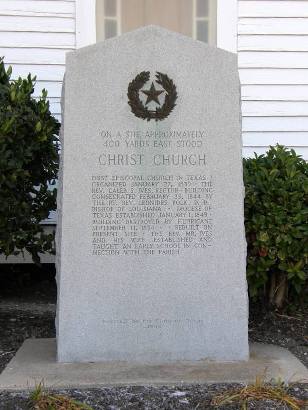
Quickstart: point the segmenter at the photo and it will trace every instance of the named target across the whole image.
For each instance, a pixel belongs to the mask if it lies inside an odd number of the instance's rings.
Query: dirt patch
[[[9,310],[5,309],[6,304],[0,304],[0,327],[1,331],[0,340],[0,372],[1,372],[14,355],[25,339],[30,338],[44,338],[55,337],[55,326],[54,321],[55,315],[54,310],[55,304],[50,312],[50,305],[45,311],[42,307],[31,310],[24,310],[21,302],[17,309],[13,309],[11,305]]]
[[[253,305],[250,310],[249,331],[249,337],[250,341],[273,344],[286,348],[292,352],[307,368],[308,366],[308,307],[298,311],[292,315],[279,313],[280,312],[267,312],[261,309],[258,305]]]

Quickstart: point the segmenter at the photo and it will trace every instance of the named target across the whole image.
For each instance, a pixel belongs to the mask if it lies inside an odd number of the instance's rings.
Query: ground
[[[26,276],[23,270],[15,272],[13,281],[11,272],[1,271],[0,278],[0,372],[2,371],[25,339],[31,337],[37,337],[42,338],[55,336],[54,318],[55,313],[56,291],[53,267],[48,266],[44,272],[31,271]],[[107,409],[111,410],[128,409],[211,409],[210,403],[212,398],[231,386],[217,385],[207,386],[196,385],[192,386],[156,387],[123,387],[85,390],[70,390],[62,391],[90,405],[95,409]],[[308,367],[308,312],[306,308],[291,314],[280,314],[276,312],[266,313],[259,305],[251,306],[249,332],[250,340],[259,342],[276,344],[287,348]],[[29,392],[9,393],[0,393],[0,410],[22,410],[29,409],[28,402]],[[287,409],[284,405],[268,402],[251,403],[250,409]],[[292,394],[303,399],[308,399],[308,389],[303,385],[294,385],[291,390]],[[225,409],[239,409],[238,405],[225,407]]]

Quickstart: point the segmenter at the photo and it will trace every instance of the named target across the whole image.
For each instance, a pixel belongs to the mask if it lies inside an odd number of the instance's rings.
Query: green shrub
[[[266,154],[244,160],[244,179],[246,191],[245,204],[245,221],[248,250],[247,261],[247,276],[251,298],[256,298],[262,295],[270,303],[277,307],[282,307],[288,298],[294,300],[304,293],[307,282],[308,236],[307,218],[308,214],[308,164],[292,150],[289,150],[282,146],[277,145],[269,150]]]
[[[49,212],[56,209],[56,190],[50,190],[50,184],[54,184],[58,168],[58,138],[59,124],[49,111],[49,104],[46,98],[48,93],[43,89],[42,96],[36,99],[32,96],[34,90],[35,78],[30,75],[25,79],[10,80],[11,68],[6,70],[2,59],[0,59],[0,204],[0,254],[15,255],[26,250],[31,254],[34,261],[39,262],[38,252],[52,252],[54,242],[52,234],[44,234],[40,221],[48,217]]]

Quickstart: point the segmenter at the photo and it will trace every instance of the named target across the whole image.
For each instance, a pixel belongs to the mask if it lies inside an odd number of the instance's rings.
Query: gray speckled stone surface
[[[308,384],[308,371],[302,363],[291,353],[286,349],[276,346],[256,343],[251,345],[251,355],[249,361],[242,361],[230,363],[217,363],[205,360],[193,361],[178,361],[170,363],[145,363],[120,361],[116,362],[88,363],[56,363],[55,339],[27,339],[4,371],[0,376],[0,390],[19,390],[32,388],[43,380],[45,388],[57,388],[78,387],[83,388],[107,386],[132,385],[146,386],[161,385],[219,383],[254,383],[257,376],[263,376],[266,381],[280,379],[289,384],[297,382]]]
[[[248,360],[248,308],[245,269],[246,247],[244,232],[243,209],[244,190],[242,176],[240,93],[236,56],[223,50],[208,47],[202,43],[157,27],[150,26],[68,54],[66,67],[62,163],[59,197],[59,220],[57,236],[57,280],[58,284],[57,343],[58,360],[64,362],[78,362],[115,360],[142,361],[161,361],[210,359],[221,361]],[[127,255],[123,254],[123,232],[119,234],[119,254],[100,256],[93,253],[92,177],[101,175],[111,182],[112,177],[139,176],[146,178],[170,176],[174,179],[173,185],[183,196],[185,217],[194,219],[191,235],[184,230],[178,234],[180,208],[175,201],[175,194],[169,195],[168,203],[162,210],[172,212],[171,221],[167,223],[154,212],[153,232],[141,233],[141,226],[137,225],[138,238],[145,235],[141,242],[155,248],[152,255],[142,251]],[[151,71],[151,82],[156,71],[166,73],[176,84],[178,95],[177,104],[173,112],[163,121],[145,121],[134,116],[127,102],[127,86],[140,71]],[[181,138],[191,143],[195,137],[171,138],[169,147],[154,147],[153,141],[159,137],[145,138],[147,132],[165,133],[169,131],[202,131],[201,147],[179,147],[178,142]],[[196,207],[201,205],[201,215],[206,201],[204,192],[194,199],[181,189],[178,181],[187,182],[189,189],[201,188],[200,176],[205,176],[213,188],[209,203],[211,209],[198,228]],[[174,237],[194,238],[186,249],[181,242],[179,251],[173,255],[160,253],[152,237],[167,238],[170,231]],[[142,165],[103,166],[98,159],[101,154],[117,154],[144,155]],[[200,155],[206,163],[156,166],[153,162],[153,156],[172,155]],[[127,130],[138,132],[149,145],[145,147],[125,147],[124,135]],[[119,147],[105,147],[101,131],[108,130],[114,136],[121,131]],[[137,192],[130,206],[140,206],[138,190],[128,179],[125,186],[126,192]],[[205,239],[200,232],[206,217],[210,218],[207,247],[200,247]],[[129,210],[122,200],[111,201],[104,204]],[[108,224],[109,217],[106,213],[102,224]],[[127,223],[127,231],[134,231],[132,224]],[[105,242],[109,247],[113,239],[108,237]],[[194,207],[192,214],[186,209]],[[129,142],[139,139],[130,137]]]

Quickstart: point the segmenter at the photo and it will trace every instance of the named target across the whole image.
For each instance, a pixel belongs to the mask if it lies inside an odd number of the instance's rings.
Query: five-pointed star
[[[149,90],[142,90],[142,94],[143,93],[147,96],[146,105],[152,101],[153,101],[160,105],[160,103],[158,97],[162,92],[163,94],[163,90],[156,90],[153,81]]]

